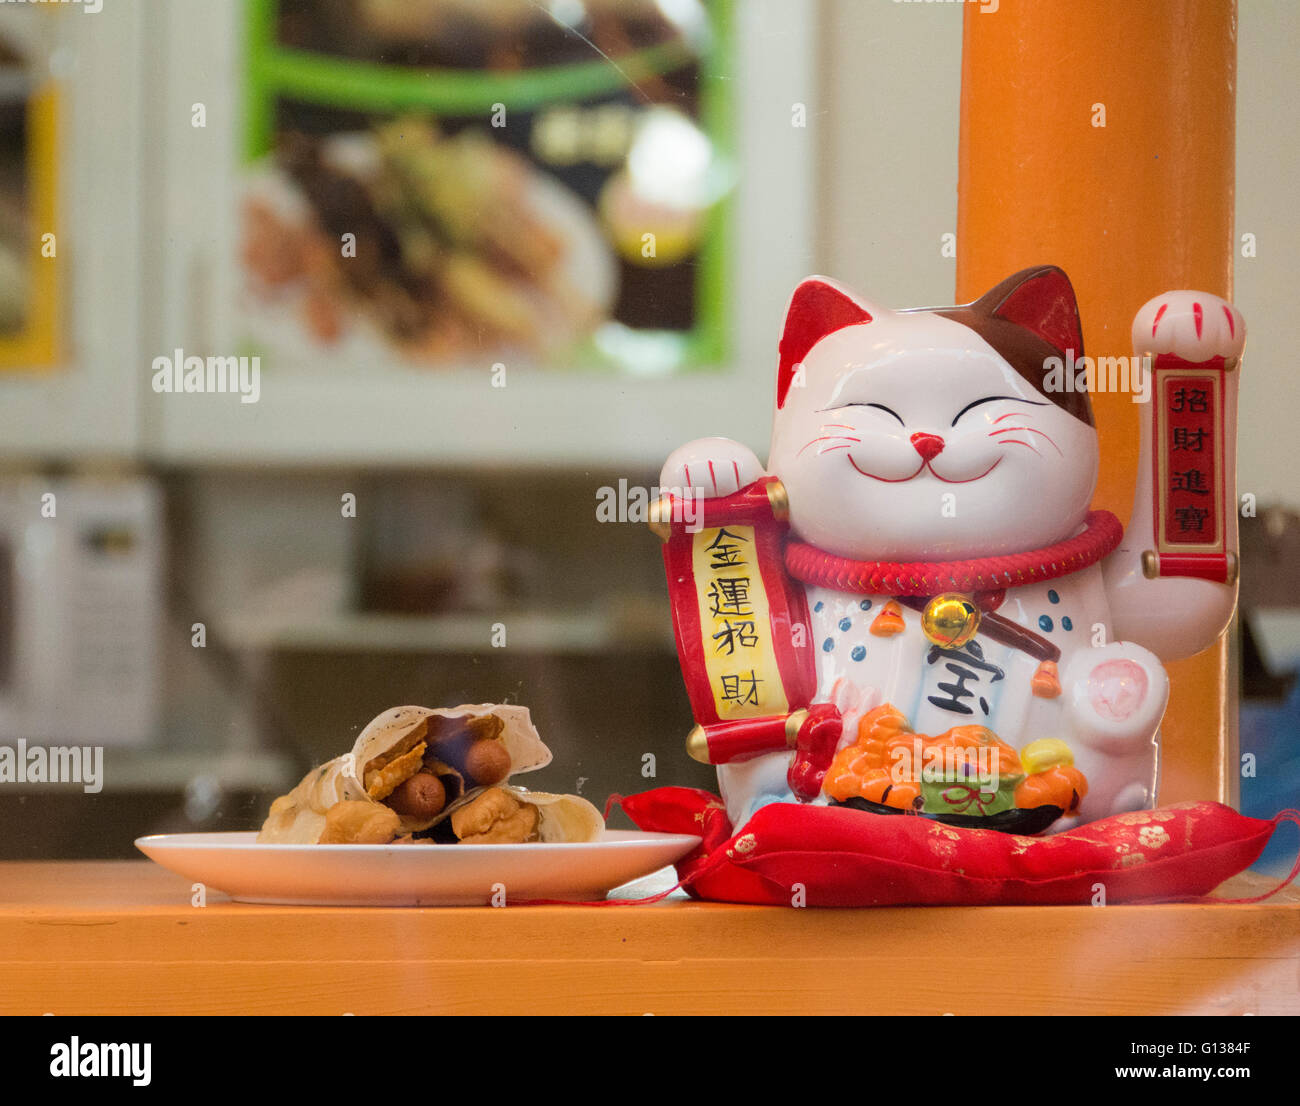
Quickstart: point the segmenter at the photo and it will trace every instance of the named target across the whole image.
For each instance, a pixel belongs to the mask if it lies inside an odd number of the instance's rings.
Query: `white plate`
[[[226,893],[238,901],[270,904],[380,906],[487,906],[503,887],[505,901],[531,899],[600,900],[611,890],[674,863],[701,842],[699,836],[644,832],[605,830],[602,840],[588,843],[493,845],[326,845],[256,844],[256,832],[153,835],[136,839],[135,845],[154,861],[176,873]]]

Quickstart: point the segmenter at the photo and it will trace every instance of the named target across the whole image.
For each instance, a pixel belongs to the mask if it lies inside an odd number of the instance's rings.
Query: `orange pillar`
[[[1088,355],[1130,355],[1131,318],[1146,300],[1167,289],[1194,288],[1231,298],[1235,139],[1236,6],[1234,0],[1002,0],[995,11],[967,4],[964,23],[959,165],[957,302],[968,302],[1014,271],[1043,262],[1060,265],[1070,276],[1079,300]],[[1173,689],[1163,728],[1161,803],[1227,797],[1226,642],[1169,667]],[[1122,393],[1093,397],[1103,456],[1096,502],[1127,520],[1131,509],[1141,408]]]

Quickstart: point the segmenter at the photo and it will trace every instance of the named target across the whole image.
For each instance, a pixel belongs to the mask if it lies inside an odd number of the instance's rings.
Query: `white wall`
[[[1300,374],[1295,353],[1298,285],[1297,262],[1300,257],[1300,220],[1295,209],[1300,197],[1300,4],[1292,0],[1239,0],[1235,299],[1246,317],[1248,335],[1239,402],[1238,490],[1255,493],[1261,504],[1280,503],[1300,507],[1300,485],[1295,476],[1299,456],[1296,421],[1300,414]],[[1241,236],[1247,232],[1256,235],[1258,256],[1252,259],[1241,257]]]
[[[898,4],[885,0],[830,0],[822,4],[822,88],[817,122],[823,133],[818,258],[827,275],[839,279],[864,295],[894,307],[921,306],[952,302],[956,260],[940,256],[941,234],[956,231],[958,114],[960,96],[961,4]]]

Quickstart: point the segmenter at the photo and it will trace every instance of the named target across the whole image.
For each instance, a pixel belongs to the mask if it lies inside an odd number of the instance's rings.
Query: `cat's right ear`
[[[779,361],[777,391],[777,408],[783,407],[798,365],[822,338],[846,326],[872,322],[873,314],[866,306],[836,282],[822,276],[813,276],[801,282],[791,297],[779,346]]]

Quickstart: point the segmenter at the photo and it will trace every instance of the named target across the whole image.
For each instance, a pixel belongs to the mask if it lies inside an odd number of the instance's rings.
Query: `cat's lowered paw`
[[[1134,781],[1123,788],[1112,801],[1108,809],[1095,811],[1092,816],[1096,818],[1147,810],[1153,808],[1155,796],[1153,789],[1143,781]]]
[[[1070,660],[1063,673],[1062,686],[1075,740],[1081,745],[1102,753],[1122,756],[1134,753],[1150,745],[1164,712],[1168,697],[1168,677],[1158,658],[1148,650],[1131,642],[1115,642],[1104,646],[1079,650]]]
[[[1134,319],[1132,335],[1135,350],[1155,355],[1170,354],[1189,362],[1198,363],[1221,357],[1229,361],[1239,358],[1244,347],[1246,332],[1243,316],[1231,303],[1217,296],[1199,291],[1180,290],[1167,292],[1148,301],[1139,311]]]
[[[730,495],[749,485],[764,475],[763,467],[755,454],[747,447],[733,440],[716,437],[695,440],[680,447],[670,455],[663,467],[660,478],[660,487],[665,490],[694,488],[697,496],[711,498]]]

